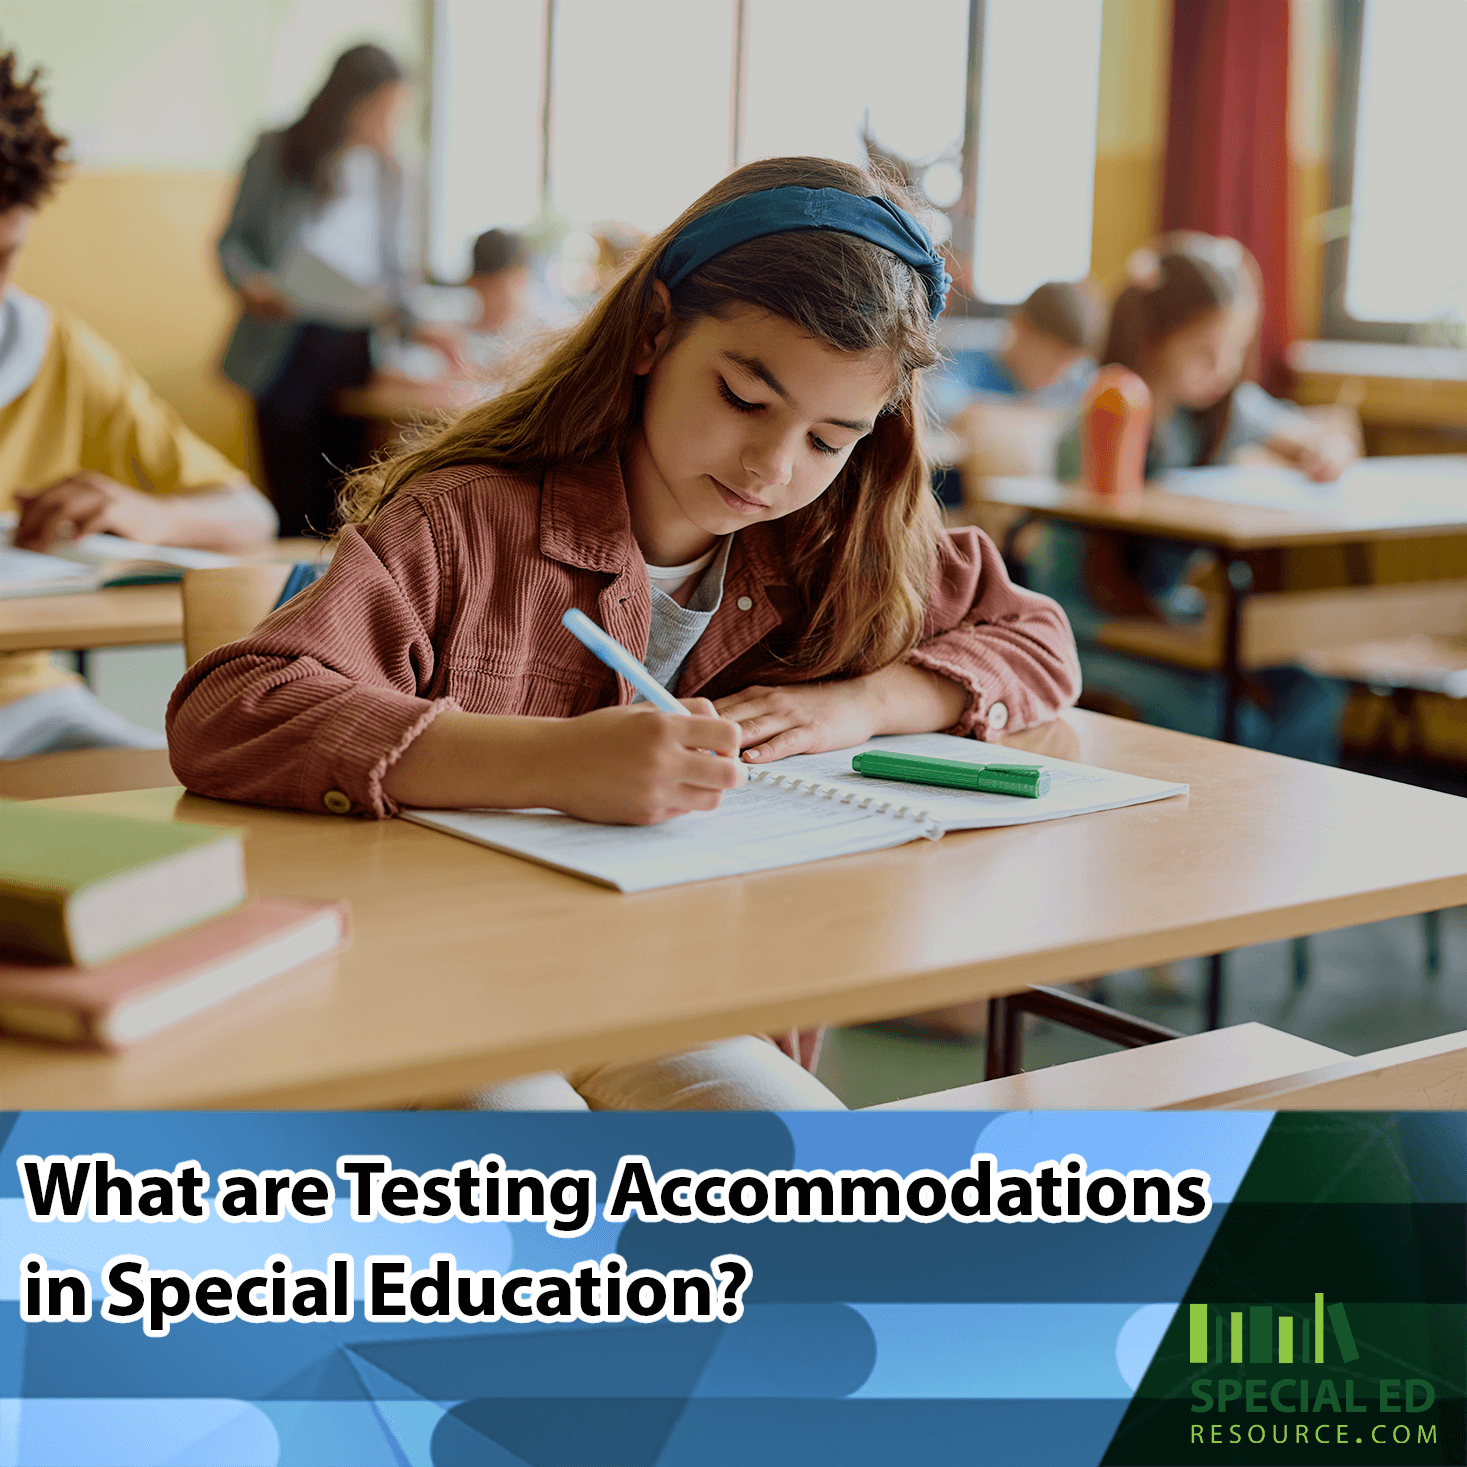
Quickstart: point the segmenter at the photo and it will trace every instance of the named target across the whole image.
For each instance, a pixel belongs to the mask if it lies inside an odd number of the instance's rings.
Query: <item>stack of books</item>
[[[0,802],[0,1031],[119,1050],[347,945],[346,906],[266,896],[251,899],[246,891],[241,833],[215,827],[134,819],[18,802]]]

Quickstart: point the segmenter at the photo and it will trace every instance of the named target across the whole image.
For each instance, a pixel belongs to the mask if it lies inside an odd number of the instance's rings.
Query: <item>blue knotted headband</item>
[[[665,251],[657,275],[671,289],[676,289],[689,275],[715,257],[748,241],[776,234],[809,230],[829,230],[855,236],[892,252],[919,273],[926,287],[931,316],[935,319],[943,310],[952,280],[926,229],[913,217],[883,196],[859,196],[836,188],[811,189],[800,186],[784,186],[740,196],[708,211],[678,233]]]

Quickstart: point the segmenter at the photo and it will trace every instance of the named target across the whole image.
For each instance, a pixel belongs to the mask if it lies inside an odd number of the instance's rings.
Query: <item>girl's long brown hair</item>
[[[923,442],[920,379],[940,355],[923,282],[911,268],[887,250],[855,237],[828,231],[803,231],[767,237],[735,247],[699,268],[671,294],[675,336],[700,318],[750,306],[784,318],[818,341],[850,353],[882,352],[891,359],[895,384],[892,400],[823,496],[776,522],[792,582],[802,599],[802,635],[760,675],[783,681],[865,673],[885,665],[918,644],[925,622],[940,526]],[[910,210],[914,202],[890,181],[852,166],[819,158],[782,158],[751,163],[729,175],[640,250],[625,274],[582,321],[555,344],[540,364],[507,390],[356,475],[347,485],[342,518],[347,523],[369,524],[386,501],[421,474],[474,462],[531,470],[622,450],[639,419],[644,379],[634,372],[638,350],[658,329],[653,288],[663,253],[682,227],[734,197],[783,186],[834,187],[860,196],[882,194]]]
[[[1253,256],[1237,241],[1186,230],[1163,236],[1150,251],[1137,251],[1148,258],[1140,268],[1143,278],[1133,280],[1114,302],[1101,365],[1117,363],[1143,376],[1146,359],[1164,339],[1202,317],[1251,300],[1262,308],[1262,275]],[[1212,463],[1226,436],[1235,385],[1218,402],[1205,409],[1189,411],[1201,430],[1202,454],[1199,464]],[[1257,328],[1245,376],[1257,369]]]

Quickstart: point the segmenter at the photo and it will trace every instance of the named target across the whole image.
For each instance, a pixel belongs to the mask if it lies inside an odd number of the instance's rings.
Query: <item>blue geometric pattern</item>
[[[759,1467],[1099,1461],[1268,1124],[1268,1115],[922,1114],[501,1115],[441,1112],[377,1114],[36,1114],[0,1118],[0,1467],[154,1467],[587,1467]],[[510,1168],[594,1169],[601,1206],[621,1155],[646,1155],[654,1171],[752,1168],[961,1170],[980,1149],[1017,1168],[1080,1151],[1091,1168],[1207,1169],[1214,1210],[1202,1223],[690,1223],[598,1222],[580,1238],[557,1238],[542,1223],[352,1222],[343,1181],[329,1222],[29,1222],[15,1157],[109,1153],[130,1172],[194,1159],[206,1171],[316,1168],[333,1177],[337,1155],[379,1153],[418,1173],[496,1151]],[[396,1323],[346,1322],[299,1324],[177,1320],[162,1339],[97,1317],[102,1266],[122,1252],[146,1255],[152,1268],[245,1272],[284,1252],[295,1268],[325,1268],[328,1253],[352,1253],[359,1301],[367,1254],[405,1253],[419,1269],[443,1251],[473,1270],[568,1268],[615,1251],[634,1269],[705,1268],[719,1253],[741,1254],[754,1268],[737,1323]],[[92,1277],[95,1309],[88,1323],[24,1324],[18,1314],[20,1259],[33,1252]]]

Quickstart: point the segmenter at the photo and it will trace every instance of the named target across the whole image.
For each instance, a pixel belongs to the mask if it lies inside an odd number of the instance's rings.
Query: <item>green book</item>
[[[80,966],[98,964],[234,908],[245,899],[242,834],[237,830],[98,814],[35,803],[0,801],[0,948]]]

